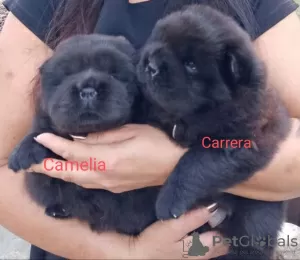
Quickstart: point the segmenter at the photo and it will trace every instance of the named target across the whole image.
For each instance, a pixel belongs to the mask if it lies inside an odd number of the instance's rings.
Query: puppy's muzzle
[[[80,99],[81,103],[84,107],[88,107],[92,106],[97,102],[98,94],[98,93],[102,87],[103,88],[107,85],[102,81],[93,76],[89,77],[87,77],[80,82],[78,88],[78,95]]]
[[[165,48],[162,44],[157,43],[153,43],[146,52],[144,60],[144,68],[145,72],[151,79],[155,79],[158,76],[163,73],[163,70],[166,69],[167,65],[166,58],[168,54]]]

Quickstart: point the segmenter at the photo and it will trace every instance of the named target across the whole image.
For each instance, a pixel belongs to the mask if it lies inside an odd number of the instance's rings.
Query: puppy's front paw
[[[64,219],[65,219],[70,217],[70,213],[63,205],[57,204],[56,205],[50,206],[46,208],[45,213],[48,216],[53,218]]]
[[[184,195],[180,190],[181,189],[174,184],[167,183],[162,189],[159,194],[157,199],[156,206],[156,212],[157,218],[161,220],[165,220],[173,218],[177,218],[179,217],[187,211],[189,210],[190,203],[189,202],[185,200]]]
[[[10,157],[8,165],[10,169],[11,169],[15,172],[28,169],[31,165],[41,163],[45,158],[50,157],[51,157],[51,153],[50,150],[49,150],[38,143],[32,138],[36,136],[36,135],[31,134],[24,138],[22,142],[15,148]]]

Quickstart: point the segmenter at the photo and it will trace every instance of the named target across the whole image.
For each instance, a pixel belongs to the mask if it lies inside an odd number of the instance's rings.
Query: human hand
[[[84,169],[80,167],[72,170],[70,166],[66,165],[64,161],[52,160],[54,161],[45,161],[38,165],[33,165],[30,170],[36,172],[43,173],[52,177],[75,183],[80,186],[93,189],[105,189],[117,193],[152,186],[162,185],[174,168],[179,160],[186,150],[178,146],[167,137],[164,133],[157,129],[147,125],[128,125],[119,129],[97,134],[91,134],[85,139],[74,137],[74,142],[46,133],[36,137],[36,141],[48,148],[65,159],[74,162],[89,162],[92,157],[93,161],[104,162],[105,170],[94,167],[92,171]],[[63,170],[53,166],[58,165],[58,163],[65,164]],[[51,165],[53,167],[46,167]],[[48,168],[55,168],[50,170]]]
[[[228,251],[228,247],[223,243],[214,243],[214,239],[220,240],[221,236],[215,231],[199,234],[199,239],[203,246],[207,246],[208,252],[203,253],[199,252],[200,256],[188,256],[188,250],[192,242],[192,236],[187,236],[187,234],[193,231],[206,223],[212,215],[218,212],[210,213],[208,209],[202,208],[186,213],[179,218],[166,221],[163,222],[159,221],[155,223],[142,232],[138,237],[134,238],[113,233],[104,233],[101,235],[103,240],[112,245],[106,252],[106,259],[208,259],[217,257],[226,254]]]

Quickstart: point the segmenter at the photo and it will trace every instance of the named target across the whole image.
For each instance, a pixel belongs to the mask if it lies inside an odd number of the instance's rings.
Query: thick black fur
[[[156,204],[156,214],[159,219],[168,219],[177,217],[208,200],[215,201],[228,212],[227,218],[217,229],[227,238],[252,236],[256,239],[263,239],[269,236],[275,240],[284,218],[284,205],[280,202],[269,202],[257,201],[222,193],[225,190],[249,178],[256,172],[266,167],[277,150],[278,145],[285,137],[289,127],[288,114],[273,92],[266,89],[264,66],[254,53],[251,40],[247,33],[232,19],[207,6],[194,5],[178,12],[175,12],[158,22],[141,54],[138,70],[139,80],[143,83],[142,90],[148,102],[145,107],[149,123],[163,130],[181,146],[190,148],[186,154],[182,157],[160,192]],[[231,253],[221,259],[269,259],[273,253],[272,245],[263,247],[257,243],[248,248],[231,246]],[[239,147],[235,148],[204,148],[201,141],[205,137],[218,140],[251,140],[252,148]],[[177,126],[173,137],[174,124]]]
[[[9,159],[9,167],[15,171],[28,169],[30,165],[41,162],[44,158],[60,158],[36,142],[33,138],[41,133],[49,132],[70,139],[69,134],[78,135],[101,131],[118,127],[132,121],[138,95],[138,91],[135,70],[132,60],[134,49],[124,38],[120,38],[98,35],[90,35],[86,36],[75,36],[61,43],[55,51],[53,56],[41,67],[41,78],[42,92],[37,108],[33,129],[15,149]],[[110,230],[133,235],[139,234],[146,227],[156,220],[154,205],[157,195],[158,188],[149,188],[118,194],[102,190],[88,190],[71,183],[36,173],[26,173],[27,188],[33,199],[40,205],[46,208],[46,214],[52,217],[61,218],[76,218],[88,222],[93,230],[102,231]]]

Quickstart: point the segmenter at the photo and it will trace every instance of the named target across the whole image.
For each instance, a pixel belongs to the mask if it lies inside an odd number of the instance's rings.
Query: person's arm
[[[299,71],[300,63],[300,20],[295,12],[288,16],[258,38],[254,43],[258,54],[265,63],[267,68],[268,78],[268,86],[277,90],[289,111],[291,117],[297,118],[293,120],[293,128],[288,139],[281,146],[278,153],[270,165],[265,169],[257,174],[247,182],[231,189],[228,191],[235,194],[255,198],[270,200],[292,199],[300,196],[300,126],[299,122],[300,114],[300,75]]]
[[[267,70],[268,80],[268,86],[276,89],[290,112],[290,116],[296,118],[300,118],[300,77],[299,73],[300,63],[300,19],[294,11],[293,13],[288,16],[255,40],[254,45],[258,55],[265,62]]]

